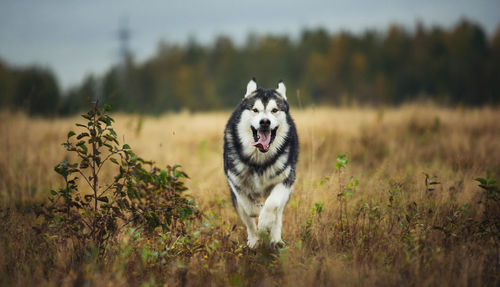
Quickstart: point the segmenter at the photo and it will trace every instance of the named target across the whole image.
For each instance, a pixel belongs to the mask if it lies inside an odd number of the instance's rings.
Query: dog
[[[224,170],[230,190],[233,205],[240,218],[247,228],[247,244],[249,248],[254,249],[259,245],[260,234],[269,234],[269,242],[273,248],[285,246],[285,242],[281,239],[282,217],[285,206],[289,200],[296,177],[296,165],[298,160],[299,148],[298,136],[294,122],[289,112],[289,106],[286,95],[286,88],[283,81],[279,81],[276,89],[266,89],[258,88],[254,77],[248,84],[244,97],[232,114],[225,127],[223,152]],[[258,225],[254,220],[258,216]]]

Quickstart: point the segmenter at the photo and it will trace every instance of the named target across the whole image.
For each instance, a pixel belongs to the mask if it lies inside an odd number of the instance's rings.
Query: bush
[[[44,227],[48,228],[49,233],[60,240],[68,240],[75,251],[98,250],[100,258],[104,255],[106,243],[114,238],[127,225],[143,228],[150,232],[161,227],[164,232],[170,232],[177,236],[186,233],[185,222],[199,218],[199,212],[194,201],[184,194],[186,190],[183,179],[188,178],[187,174],[180,170],[180,165],[168,166],[166,170],[154,166],[153,162],[144,160],[135,154],[127,143],[120,146],[115,130],[111,127],[114,121],[109,115],[110,105],[105,105],[101,109],[96,102],[92,109],[82,116],[87,124],[76,123],[83,131],[77,135],[73,130],[68,132],[66,141],[62,144],[68,152],[76,156],[78,162],[71,163],[66,160],[56,165],[54,170],[64,178],[65,185],[57,190],[51,190],[50,204],[39,208],[38,213],[46,218]],[[105,166],[115,164],[119,170],[111,184],[104,184],[100,177]],[[90,192],[85,192],[80,188],[82,182],[90,188]]]

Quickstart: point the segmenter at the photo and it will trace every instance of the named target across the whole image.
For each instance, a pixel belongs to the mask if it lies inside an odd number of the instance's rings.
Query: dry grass
[[[193,226],[193,237],[177,239],[128,231],[121,235],[108,258],[98,264],[91,255],[85,262],[71,262],[71,251],[65,245],[35,233],[30,226],[38,221],[28,209],[31,204],[44,201],[49,190],[61,184],[61,180],[53,170],[54,166],[65,157],[61,143],[78,118],[56,119],[33,119],[21,114],[0,113],[0,196],[2,221],[0,227],[0,284],[5,285],[132,285],[233,285],[238,286],[369,285],[454,286],[499,284],[498,236],[487,236],[477,231],[482,217],[481,193],[473,179],[485,175],[487,169],[498,175],[500,171],[500,114],[498,109],[489,108],[460,110],[439,108],[429,105],[410,105],[399,108],[380,110],[370,108],[344,109],[323,108],[292,111],[298,128],[301,147],[297,180],[292,197],[285,211],[283,235],[289,246],[276,254],[261,250],[254,253],[244,249],[245,231],[232,207],[222,168],[222,133],[229,113],[170,114],[159,117],[128,115],[115,115],[117,133],[143,158],[152,159],[160,166],[177,163],[182,165],[191,178],[188,182],[191,193],[206,216],[203,222]],[[339,202],[337,196],[341,184],[346,185],[351,177],[360,181],[352,198],[348,199],[346,216],[339,220]],[[339,175],[335,170],[336,153],[351,153],[349,167]],[[439,183],[434,191],[427,191],[424,173],[437,176]],[[168,250],[165,256],[155,259],[151,252]],[[323,204],[322,212],[310,212],[315,203]]]

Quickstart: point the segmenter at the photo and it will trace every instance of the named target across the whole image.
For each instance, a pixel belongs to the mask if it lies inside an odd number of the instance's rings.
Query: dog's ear
[[[284,84],[283,80],[280,80],[278,83],[278,88],[277,86],[276,92],[280,95],[286,100],[287,100],[286,95],[286,88]]]
[[[246,91],[245,98],[249,97],[253,93],[257,90],[257,84],[254,76],[249,82],[247,85],[247,89]]]

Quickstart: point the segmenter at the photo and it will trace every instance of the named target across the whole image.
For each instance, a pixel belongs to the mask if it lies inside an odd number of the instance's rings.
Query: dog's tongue
[[[251,146],[255,146],[262,150],[266,150],[266,152],[269,148],[270,140],[271,140],[270,131],[264,131],[258,130],[258,134],[259,138],[257,142],[251,142]]]

